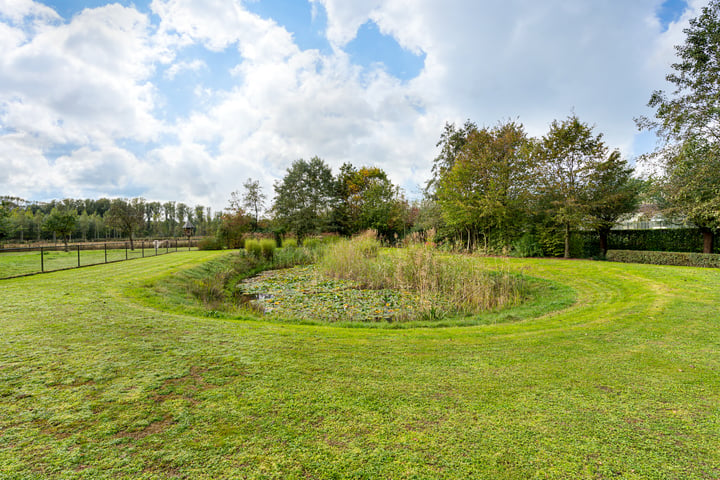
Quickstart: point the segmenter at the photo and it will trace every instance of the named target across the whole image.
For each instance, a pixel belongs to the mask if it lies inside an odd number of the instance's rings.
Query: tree
[[[471,132],[451,168],[444,171],[437,183],[436,197],[446,224],[457,231],[467,233],[467,248],[471,249],[479,233],[484,239],[487,248],[489,235],[494,234],[503,245],[507,245],[523,226],[526,208],[530,194],[531,155],[529,149],[529,142],[522,125],[510,121],[491,129],[485,128]]]
[[[85,209],[84,209],[78,219],[78,228],[80,235],[81,233],[83,241],[87,241],[87,235],[90,229],[90,222],[91,224],[90,217]]]
[[[222,214],[220,225],[217,234],[222,243],[230,248],[238,248],[242,247],[242,242],[244,234],[250,230],[252,223],[252,218],[241,209],[232,210]]]
[[[175,219],[176,209],[174,201],[169,201],[162,204],[165,220],[165,232],[168,237],[174,235]]]
[[[253,229],[256,231],[258,227],[260,213],[265,207],[266,196],[263,192],[259,181],[248,178],[246,182],[243,185],[245,192],[242,197],[242,206],[253,214]]]
[[[658,182],[665,215],[697,226],[704,235],[704,253],[711,253],[716,232],[720,224],[720,193],[717,172],[720,155],[720,52],[720,0],[711,0],[698,17],[690,21],[690,26],[683,31],[686,35],[685,43],[676,47],[679,62],[672,65],[674,72],[665,77],[675,88],[669,96],[663,91],[654,91],[648,105],[656,110],[654,119],[640,117],[637,121],[638,127],[655,131],[662,143],[659,148],[646,158],[659,160],[665,171]]]
[[[51,232],[62,238],[66,252],[68,249],[68,242],[70,237],[75,230],[77,223],[77,212],[72,209],[67,209],[55,207],[51,211],[44,223],[43,228],[47,231]]]
[[[297,236],[298,243],[302,243],[302,239],[310,233],[322,231],[328,224],[329,217],[335,203],[334,186],[334,180],[330,167],[326,165],[324,161],[317,157],[313,157],[309,162],[301,159],[294,162],[287,170],[285,177],[274,184],[275,194],[273,213],[280,228],[293,233]]]
[[[563,230],[564,242],[564,258],[570,258],[570,229],[579,227],[586,217],[587,209],[583,200],[588,196],[586,192],[593,166],[606,156],[607,149],[602,140],[602,134],[593,135],[592,128],[573,115],[562,122],[553,121],[549,133],[543,137],[537,146],[537,163],[538,191],[542,207],[548,219]]]
[[[3,239],[9,236],[10,230],[10,210],[3,200],[0,204],[0,239]]]
[[[600,240],[600,249],[603,256],[608,252],[608,234],[622,216],[636,211],[639,201],[639,194],[643,184],[641,180],[632,177],[633,170],[621,156],[619,151],[613,151],[606,160],[601,161],[592,166],[588,176],[588,182],[586,192],[587,224],[598,232]]]
[[[134,244],[133,237],[134,233],[141,229],[144,225],[145,207],[145,200],[141,198],[134,198],[130,200],[119,198],[111,200],[110,208],[105,217],[107,225],[118,228],[129,237],[131,251],[134,250]]]
[[[348,235],[357,233],[363,230],[372,229],[377,231],[378,235],[388,240],[392,240],[394,236],[401,233],[405,226],[403,219],[404,208],[403,204],[404,200],[398,187],[393,184],[382,169],[375,167],[362,167],[358,169],[346,162],[341,168],[336,181],[338,202],[335,209],[334,220],[340,232]]]
[[[432,177],[427,183],[425,193],[430,199],[435,200],[434,195],[440,180],[446,173],[452,169],[458,156],[472,133],[477,131],[477,125],[468,119],[462,127],[457,128],[454,123],[446,123],[440,139],[435,146],[441,148],[439,155],[434,159],[432,169]]]
[[[703,252],[713,253],[715,232],[720,228],[720,152],[716,146],[703,139],[687,140],[678,147],[675,154],[666,156],[664,175],[656,181],[655,190],[658,195],[659,205],[665,216],[678,223],[688,223],[699,228],[703,236]]]

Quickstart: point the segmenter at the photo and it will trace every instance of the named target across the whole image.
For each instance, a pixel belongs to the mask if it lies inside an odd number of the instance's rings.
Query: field
[[[61,247],[55,247],[45,248],[41,262],[41,252],[37,250],[31,250],[15,252],[0,252],[0,279],[37,273],[42,270],[46,272],[92,265],[156,255],[155,251],[152,247],[143,249],[138,247],[133,250],[122,248],[108,248],[106,252],[103,248],[97,249],[89,249],[85,246],[81,246],[79,261],[76,246],[70,246],[67,252]],[[163,254],[167,251],[176,251],[173,246],[173,250],[159,249],[157,254]]]
[[[576,304],[559,312],[505,323],[464,327],[403,329],[355,328],[263,322],[255,318],[228,320],[158,310],[136,300],[137,292],[166,274],[196,266],[222,253],[188,252],[0,281],[0,479],[63,478],[458,478],[719,479],[720,467],[720,270],[556,260],[509,260],[509,267],[528,275],[560,282],[575,290]]]

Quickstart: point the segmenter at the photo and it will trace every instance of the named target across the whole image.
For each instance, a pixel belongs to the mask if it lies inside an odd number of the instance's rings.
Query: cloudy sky
[[[664,78],[675,59],[673,45],[684,42],[682,30],[708,0],[193,0],[143,0],[108,3],[102,0],[0,0],[0,193],[40,201],[56,198],[136,197],[224,208],[232,191],[240,189],[247,178],[259,179],[271,198],[273,184],[295,159],[320,156],[337,171],[341,163],[380,166],[413,198],[427,179],[443,124],[471,119],[483,127],[508,119],[521,121],[532,136],[544,135],[552,119],[562,119],[573,113],[605,135],[607,143],[630,159],[653,148],[654,135],[638,132],[632,118],[653,113],[645,107],[653,90],[669,88]]]

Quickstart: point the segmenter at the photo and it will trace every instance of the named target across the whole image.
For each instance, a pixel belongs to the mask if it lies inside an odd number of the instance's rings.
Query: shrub
[[[720,255],[716,254],[689,253],[687,252],[662,252],[646,251],[624,250],[608,250],[607,256],[607,260],[611,261],[627,263],[636,263],[662,265],[701,267],[720,268]]]
[[[519,239],[513,243],[513,254],[518,257],[524,258],[529,257],[543,257],[543,252],[542,247],[536,238],[532,234],[526,233]]]
[[[260,252],[263,258],[270,261],[273,257],[274,252],[276,248],[276,244],[275,240],[271,239],[262,239],[259,243],[260,248]]]
[[[262,248],[258,239],[249,239],[245,240],[244,245],[245,251],[250,255],[256,258],[260,258],[262,255]]]
[[[297,239],[295,238],[288,238],[283,240],[282,245],[283,248],[293,247],[297,247]]]
[[[223,244],[222,240],[216,237],[208,237],[210,238],[205,238],[199,241],[197,245],[199,250],[223,250]]]

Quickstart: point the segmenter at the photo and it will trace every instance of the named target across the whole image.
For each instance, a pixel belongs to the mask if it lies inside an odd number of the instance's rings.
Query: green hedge
[[[609,250],[607,254],[607,260],[611,261],[627,263],[637,263],[663,265],[703,267],[720,268],[720,255],[716,254],[711,254],[680,252],[635,251],[633,250]]]
[[[608,237],[608,248],[615,250],[661,251],[672,252],[703,252],[703,236],[699,229],[687,228],[677,229],[627,230],[612,230]],[[596,231],[583,231],[581,232],[573,232],[571,238],[571,256],[578,258],[591,258],[600,256],[599,245],[599,237]],[[715,242],[713,253],[720,253],[720,237]]]

